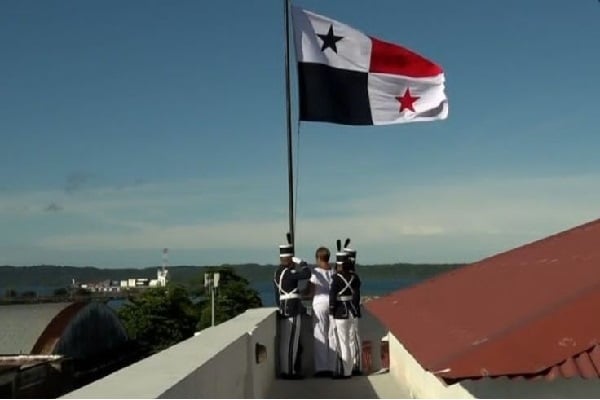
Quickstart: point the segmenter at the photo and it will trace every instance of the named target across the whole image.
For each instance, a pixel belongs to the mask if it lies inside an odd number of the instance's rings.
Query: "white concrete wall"
[[[404,347],[395,336],[389,333],[390,371],[399,386],[406,388],[411,398],[474,398],[469,392],[459,385],[447,385],[436,376],[422,368],[416,360]]]
[[[159,395],[158,398],[194,398],[198,397],[221,398],[241,398],[250,397],[246,394],[253,389],[248,384],[251,372],[247,367],[248,363],[248,335],[242,335],[229,344],[213,357],[200,365],[192,372],[180,380],[173,380],[172,386]]]
[[[64,398],[248,398],[265,396],[275,377],[275,308],[261,308],[247,311],[235,318],[213,328],[205,329],[198,335],[110,375],[89,385],[68,394]],[[264,344],[268,356],[262,364],[256,364],[255,355],[255,343]]]
[[[276,318],[275,309],[272,308],[269,316],[261,321],[261,323],[255,325],[254,329],[249,332],[248,361],[247,365],[253,369],[251,377],[252,381],[252,389],[247,391],[247,398],[264,398],[270,389],[275,378],[275,372],[277,349],[275,338],[276,324]],[[267,351],[267,357],[266,361],[258,364],[256,363],[255,354],[256,343],[265,346]]]
[[[390,371],[399,386],[406,388],[411,398],[600,398],[600,379],[583,379],[579,378],[565,379],[560,378],[550,382],[540,379],[533,380],[500,378],[486,378],[475,380],[465,380],[453,385],[446,385],[444,381],[424,369],[396,338],[390,332],[389,336],[390,346]]]

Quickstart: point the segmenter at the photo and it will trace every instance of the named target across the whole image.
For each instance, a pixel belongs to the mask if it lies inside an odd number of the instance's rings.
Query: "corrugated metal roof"
[[[496,376],[488,377],[493,379],[506,378],[510,380],[541,380],[552,381],[561,378],[570,378],[577,377],[587,379],[597,379],[600,375],[600,345],[595,345],[581,353],[569,358],[554,366],[539,373],[514,375]],[[451,383],[465,379],[456,379],[444,378]],[[470,380],[479,380],[487,377],[477,377],[475,378],[467,378]]]
[[[60,339],[68,325],[78,312],[90,304],[85,302],[75,302],[64,308],[58,313],[54,317],[40,334],[36,342],[31,351],[34,354],[51,354],[54,350],[56,345]]]
[[[582,376],[598,376],[598,370],[590,368],[587,358],[593,366],[597,350],[587,354],[600,340],[600,318],[595,318],[600,306],[600,219],[581,226],[430,279],[420,284],[367,303],[367,307],[382,321],[424,368],[448,379],[544,374],[567,377],[575,370]]]
[[[0,354],[30,354],[35,344],[40,336],[54,317],[72,303],[40,303],[38,304],[26,304],[4,305],[0,305]]]
[[[567,359],[560,364],[553,367],[545,373],[546,380],[553,380],[559,377],[569,378],[576,377],[582,377],[587,379],[600,377],[600,347],[596,345],[591,348],[573,357]]]

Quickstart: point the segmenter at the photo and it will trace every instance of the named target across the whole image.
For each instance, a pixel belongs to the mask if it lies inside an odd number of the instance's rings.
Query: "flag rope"
[[[289,209],[288,213],[289,225],[289,233],[291,236],[291,244],[295,244],[294,220],[295,216],[294,207],[294,190],[293,186],[294,182],[293,173],[293,156],[292,141],[293,137],[292,126],[291,103],[290,65],[290,45],[289,12],[290,0],[283,0],[284,4],[285,53],[285,87],[287,140],[288,166],[288,202]]]

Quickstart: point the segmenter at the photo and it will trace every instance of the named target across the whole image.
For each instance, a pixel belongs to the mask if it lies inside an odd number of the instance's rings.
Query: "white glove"
[[[304,261],[301,258],[294,256],[292,258],[293,263],[298,264],[300,264]]]

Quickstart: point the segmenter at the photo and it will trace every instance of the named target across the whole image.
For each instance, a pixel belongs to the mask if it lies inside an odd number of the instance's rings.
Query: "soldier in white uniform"
[[[301,324],[301,316],[303,308],[297,282],[310,278],[311,272],[306,263],[294,256],[294,247],[290,243],[280,246],[280,265],[274,275],[275,298],[278,309],[279,341],[279,360],[280,378],[287,379],[297,379],[302,378],[299,370],[297,361]],[[300,271],[295,271],[294,264],[302,266]]]
[[[352,375],[362,375],[362,343],[360,338],[359,325],[359,321],[361,317],[361,313],[360,304],[358,304],[357,309],[356,316],[352,318],[351,341],[352,341],[351,350],[353,362],[353,366]],[[343,250],[347,255],[351,271],[356,272],[356,250],[348,247],[351,243],[349,237],[345,242]]]
[[[336,350],[337,354],[334,374],[334,378],[348,378],[352,376],[353,362],[351,349],[352,345],[351,331],[352,329],[352,320],[359,312],[358,308],[360,303],[360,289],[361,283],[359,277],[351,269],[346,253],[338,252],[337,257],[337,263],[341,265],[341,270],[333,276],[330,291],[330,313],[333,318],[335,328]]]
[[[330,343],[329,338],[331,334],[329,307],[329,293],[332,276],[335,272],[329,264],[330,252],[326,247],[321,247],[316,250],[315,256],[316,260],[316,265],[312,272],[309,285],[309,294],[312,298],[314,344],[313,343],[314,355],[315,377],[326,377],[332,375],[332,362],[334,358],[335,350],[334,343]]]

